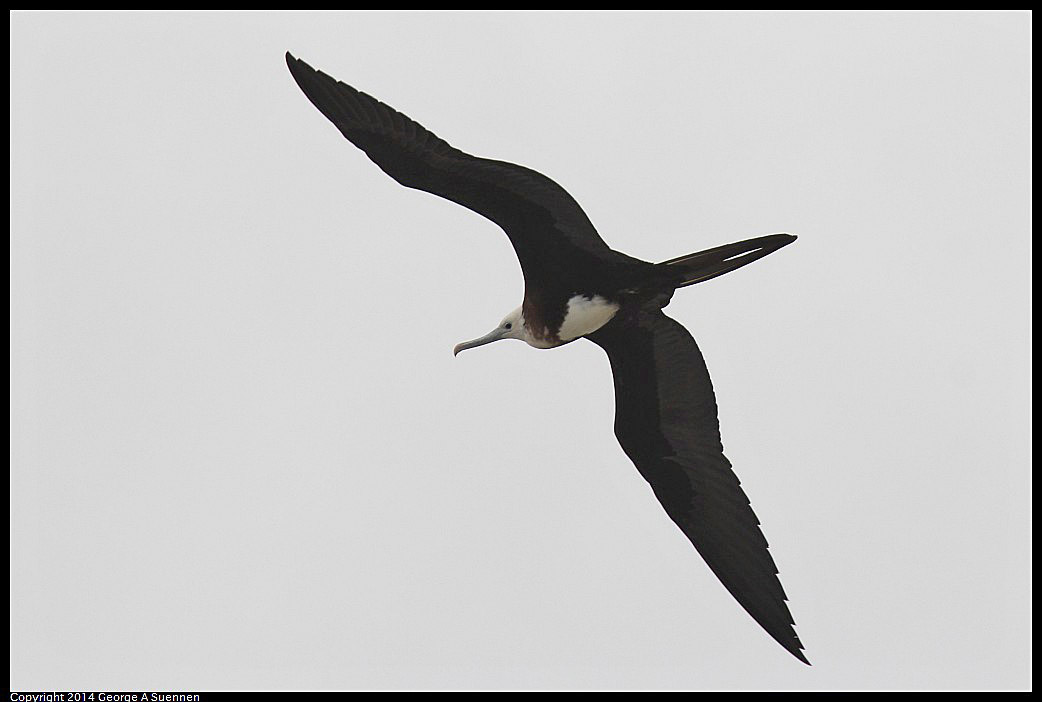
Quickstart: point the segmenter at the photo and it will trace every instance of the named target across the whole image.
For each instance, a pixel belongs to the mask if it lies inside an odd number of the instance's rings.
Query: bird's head
[[[462,342],[456,345],[453,350],[455,356],[461,351],[483,345],[503,339],[518,339],[530,342],[525,327],[521,308],[519,307],[503,318],[497,327],[487,334],[474,340]]]

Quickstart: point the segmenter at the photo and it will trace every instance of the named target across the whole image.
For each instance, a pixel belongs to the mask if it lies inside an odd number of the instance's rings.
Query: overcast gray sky
[[[425,14],[96,14],[15,12],[11,24],[11,251],[12,255],[11,684],[12,689],[465,688],[1026,688],[1030,686],[1031,17],[1027,14]],[[652,261],[779,230],[799,234],[797,243],[734,274],[679,292],[668,311],[699,340],[717,389],[724,446],[764,526],[811,662],[808,669],[779,648],[734,602],[668,518],[614,439],[611,373],[601,349],[583,341],[547,353],[509,342],[452,357],[453,344],[483,334],[522,300],[520,267],[496,225],[450,202],[397,185],[340,135],[297,89],[284,64],[285,50],[403,111],[464,151],[535,167],[570,190],[612,247]]]

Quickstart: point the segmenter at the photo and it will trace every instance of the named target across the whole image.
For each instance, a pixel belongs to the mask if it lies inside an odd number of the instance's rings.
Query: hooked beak
[[[502,339],[508,330],[502,327],[498,327],[486,335],[473,340],[462,342],[456,345],[453,350],[454,357],[461,351],[483,345]]]

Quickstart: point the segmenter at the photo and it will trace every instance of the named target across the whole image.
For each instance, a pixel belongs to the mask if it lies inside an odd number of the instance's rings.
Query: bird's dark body
[[[677,524],[735,599],[780,644],[806,664],[774,563],[756,517],[722,449],[713,387],[701,353],[687,329],[662,312],[676,289],[716,277],[752,262],[796,240],[789,234],[770,235],[701,251],[660,263],[645,262],[614,250],[603,241],[579,205],[565,190],[541,173],[515,164],[474,157],[453,147],[411,119],[375,99],[316,70],[287,54],[289,69],[308,98],[352,142],[398,183],[452,200],[492,220],[507,233],[521,265],[526,286],[521,312],[525,327],[536,331],[529,344],[550,347],[572,340],[559,338],[572,300],[586,299],[610,306],[614,315],[582,335],[605,350],[612,368],[616,399],[615,433],[623,449],[652,488],[669,517]]]
[[[681,277],[677,271],[636,260],[616,260],[607,262],[602,266],[590,266],[590,271],[583,271],[577,275],[575,269],[565,272],[560,276],[549,276],[532,284],[526,284],[522,308],[526,322],[532,329],[545,330],[547,342],[561,343],[558,333],[566,317],[569,300],[578,296],[589,299],[598,298],[627,310],[654,303],[661,307],[667,304]]]

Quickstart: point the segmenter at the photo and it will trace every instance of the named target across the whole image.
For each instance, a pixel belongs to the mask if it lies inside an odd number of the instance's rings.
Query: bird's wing
[[[807,663],[766,541],[748,499],[722,450],[715,397],[704,359],[688,330],[656,308],[645,307],[622,315],[587,337],[603,348],[610,359],[616,394],[615,431],[621,446],[650,485],[671,519],[678,525],[731,594],[768,633],[799,660]]]
[[[526,274],[545,261],[566,262],[573,257],[616,255],[600,237],[578,203],[561,187],[549,178],[528,168],[504,162],[474,157],[455,148],[400,112],[312,67],[287,53],[288,66],[297,83],[314,105],[354,144],[363,150],[379,167],[402,185],[432,193],[455,202],[483,215],[502,227],[510,239]]]

